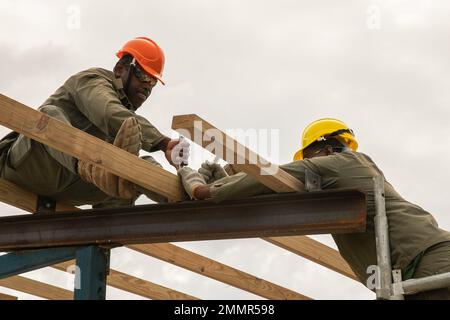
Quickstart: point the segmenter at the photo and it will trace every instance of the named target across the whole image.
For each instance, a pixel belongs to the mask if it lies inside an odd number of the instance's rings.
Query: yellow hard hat
[[[310,124],[304,129],[302,137],[302,147],[294,156],[295,161],[303,159],[303,150],[309,146],[313,143],[317,141],[322,141],[332,137],[336,138],[347,146],[354,151],[356,151],[358,147],[358,143],[352,130],[343,122],[339,120],[331,118],[325,118],[314,121]]]

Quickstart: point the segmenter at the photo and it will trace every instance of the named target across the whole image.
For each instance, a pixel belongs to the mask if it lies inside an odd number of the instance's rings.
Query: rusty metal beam
[[[20,216],[0,218],[0,251],[9,251],[64,246],[88,245],[135,244],[224,239],[284,236],[307,234],[348,233],[365,231],[366,207],[366,195],[356,190],[332,190],[312,193],[296,193],[272,195],[230,201],[217,204],[208,201],[138,206],[128,208],[91,210],[63,213],[56,215]]]

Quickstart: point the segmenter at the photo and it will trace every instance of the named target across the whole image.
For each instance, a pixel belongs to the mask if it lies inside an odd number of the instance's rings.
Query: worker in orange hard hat
[[[372,289],[370,281],[371,267],[377,265],[376,240],[374,230],[375,207],[374,202],[374,177],[381,177],[384,181],[386,214],[389,221],[389,234],[392,268],[401,270],[403,280],[428,276],[440,273],[450,272],[450,233],[440,228],[430,213],[402,198],[386,180],[383,174],[369,156],[357,151],[358,142],[352,129],[338,119],[327,118],[317,120],[308,125],[303,132],[300,150],[295,153],[293,162],[279,167],[304,183],[307,169],[321,176],[323,189],[355,188],[365,192],[367,196],[367,231],[363,233],[339,234],[332,235],[342,256],[350,266],[362,283]],[[202,200],[210,198],[217,202],[222,200],[254,196],[274,192],[253,177],[244,173],[230,175],[217,163],[204,163],[198,171],[185,167],[178,170],[187,193],[194,199]],[[404,298],[408,299],[450,299],[450,287],[418,293]]]
[[[151,39],[144,37],[140,37],[129,41],[118,51],[116,55],[120,59],[114,70],[116,76],[122,79],[125,91],[128,93],[128,97],[136,108],[141,106],[144,101],[149,97],[151,91],[158,81],[164,85],[162,78],[165,60],[164,54],[161,48]]]
[[[142,149],[148,152],[163,151],[169,163],[177,167],[189,154],[189,146],[185,141],[173,140],[164,135],[146,119],[135,112],[148,99],[158,82],[164,84],[162,79],[165,60],[164,52],[155,41],[146,37],[138,37],[125,43],[117,53],[118,60],[112,71],[99,68],[92,68],[71,76],[57,91],[46,100],[38,110],[125,150],[137,156]],[[13,131],[0,142],[0,163],[1,177],[40,195],[59,201],[74,205],[91,204],[96,207],[131,205],[142,192],[155,201],[166,201],[163,198],[130,182],[116,176],[97,166],[75,158],[32,140]],[[160,166],[150,155],[143,159]]]
[[[148,38],[144,37],[138,37],[127,42],[120,51],[117,52],[117,57],[121,59],[126,55],[131,55],[135,60],[144,70],[144,71],[160,81],[163,85],[162,76],[164,68],[165,58],[164,54],[161,48],[152,40]]]

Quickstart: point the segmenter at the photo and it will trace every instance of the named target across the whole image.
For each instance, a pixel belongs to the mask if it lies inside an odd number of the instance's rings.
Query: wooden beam
[[[166,262],[173,263],[179,266],[220,281],[221,277],[220,272],[225,272],[224,278],[233,285],[243,290],[268,298],[272,297],[275,299],[300,299],[306,296],[292,291],[276,285],[220,263],[213,260],[199,255],[171,244],[160,244],[154,246],[154,251],[147,247],[139,246],[139,252],[146,254]],[[36,197],[31,193],[27,192],[20,187],[14,186],[17,197],[22,199],[21,201],[23,209],[34,214],[36,207]],[[126,276],[117,274],[117,277],[112,277],[110,281],[115,281],[110,285],[126,291],[133,290],[133,285],[127,284],[129,281],[119,282]],[[0,201],[10,201],[3,197],[9,194],[8,190],[5,192],[0,191]],[[0,190],[11,186],[3,180],[0,180]],[[129,278],[131,283],[134,283],[145,280]],[[166,299],[172,299],[173,296],[178,297],[172,291],[166,294],[171,295]],[[146,291],[143,287],[139,294],[145,296]],[[72,206],[72,210],[77,209]],[[131,246],[127,248],[134,249]],[[202,270],[207,271],[205,274]],[[154,298],[157,299],[156,293]],[[136,290],[141,290],[137,287]],[[59,266],[65,266],[64,264]]]
[[[199,274],[233,286],[240,289],[247,291],[268,299],[281,300],[310,300],[311,298],[254,276],[195,253],[189,251],[171,244],[146,244],[144,245],[135,245],[129,246],[129,248],[142,253],[146,255],[154,257]]]
[[[18,208],[29,212],[36,210],[37,199],[36,195],[15,185],[15,184],[5,180],[0,180],[0,193],[1,201],[5,203]]]
[[[0,201],[2,202],[30,213],[35,213],[37,205],[37,195],[34,194],[6,180],[0,179]],[[59,212],[78,210],[76,207],[66,205],[62,203],[56,203],[56,211]]]
[[[194,143],[201,143],[202,147],[210,149],[214,154],[231,163],[233,170],[247,173],[255,178],[264,185],[278,193],[301,191],[305,191],[303,183],[268,161],[251,150],[238,142],[195,114],[173,116],[172,129],[178,131],[182,134],[186,135],[186,130]],[[207,148],[213,144],[215,148]]]
[[[147,189],[157,193],[171,200],[178,201],[184,197],[184,190],[177,176],[169,172],[93,136],[38,111],[28,107],[12,99],[0,94],[0,124],[65,153],[79,159],[92,162],[114,174],[133,182]]]
[[[62,288],[47,284],[34,280],[19,276],[13,276],[13,277],[2,279],[0,279],[0,286],[29,294],[47,299],[54,300],[73,300],[73,292]]]
[[[107,279],[107,283],[109,286],[155,300],[198,300],[198,298],[167,288],[145,280],[111,269]],[[55,265],[52,267],[58,270],[66,272],[70,266],[75,265],[75,261],[73,260]]]
[[[231,159],[235,161],[238,159],[245,163],[240,165],[232,164],[230,169],[236,172],[241,171],[251,175],[263,184],[278,193],[285,192],[303,191],[304,187],[302,183],[292,176],[281,170],[276,175],[261,175],[261,168],[267,166],[268,162],[245,147],[205,120],[194,114],[188,115],[181,115],[173,117],[172,129],[179,131],[182,134],[190,136],[195,143],[199,143],[202,147],[206,148],[213,142],[219,147],[209,151],[211,151],[216,155],[221,155],[223,160]],[[263,238],[267,241],[324,266],[339,273],[358,281],[356,276],[346,262],[337,251],[325,245],[306,236],[296,236],[291,238]],[[246,150],[239,158],[236,150]],[[257,164],[248,164],[256,157],[258,160]],[[294,184],[293,180],[299,182]],[[224,142],[222,145],[220,141]]]
[[[13,296],[1,293],[0,294],[0,301],[5,301],[10,300],[10,301],[14,300],[18,300],[18,297]]]

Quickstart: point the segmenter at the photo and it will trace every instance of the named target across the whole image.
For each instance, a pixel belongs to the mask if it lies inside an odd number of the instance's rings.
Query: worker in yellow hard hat
[[[137,111],[150,96],[158,82],[163,84],[163,73],[165,61],[164,52],[155,41],[147,37],[140,37],[127,41],[117,53],[118,60],[113,69],[92,68],[73,75],[52,95],[44,103],[38,110],[138,156],[140,149],[150,152],[163,151],[169,163],[175,166],[188,155],[189,145],[184,141],[172,140],[162,133],[145,118],[137,114]],[[30,139],[13,131],[0,142],[0,167],[1,177],[39,195],[76,206],[90,204],[96,207],[131,205],[142,192],[156,201],[166,200],[158,196],[106,171],[99,167],[75,158]],[[159,165],[150,155],[144,159],[154,164]],[[178,159],[172,159],[172,155],[176,155]]]
[[[355,188],[365,192],[368,200],[367,229],[366,233],[346,234],[336,234],[332,235],[342,256],[349,264],[362,283],[369,286],[368,279],[370,275],[368,268],[377,264],[376,244],[374,230],[374,177],[385,177],[369,156],[357,151],[358,143],[354,133],[343,121],[328,118],[315,121],[308,125],[303,132],[300,150],[295,153],[293,162],[279,167],[304,183],[306,170],[310,170],[321,176],[323,189]],[[402,198],[385,179],[386,212],[389,222],[391,259],[393,269],[402,269],[403,280],[428,276],[438,273],[450,272],[450,233],[439,228],[432,215],[426,211]],[[192,198],[201,200],[211,198],[217,202],[229,199],[254,196],[274,192],[246,173],[230,175],[219,165],[214,163],[204,163],[198,171],[185,167],[178,171],[187,192]],[[406,298],[412,299],[450,299],[450,288],[419,293]]]
[[[326,118],[315,121],[306,127],[302,136],[302,148],[294,154],[294,160],[302,160],[304,157],[304,150],[306,149],[315,143],[328,140],[330,141],[335,140],[342,147],[347,147],[354,151],[358,150],[358,143],[352,130],[343,122],[336,119]],[[312,158],[312,156],[310,155],[304,158]]]

